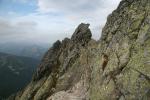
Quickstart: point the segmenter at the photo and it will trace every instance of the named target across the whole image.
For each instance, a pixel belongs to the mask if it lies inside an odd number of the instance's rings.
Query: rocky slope
[[[89,24],[80,24],[75,31],[70,39],[67,38],[62,41],[56,41],[51,49],[46,53],[33,78],[29,85],[23,90],[14,96],[10,97],[10,99],[17,100],[148,100],[150,97],[150,33],[150,0],[122,0],[119,6],[113,13],[108,16],[107,23],[103,29],[101,38],[98,42],[91,39],[92,34],[89,28]]]

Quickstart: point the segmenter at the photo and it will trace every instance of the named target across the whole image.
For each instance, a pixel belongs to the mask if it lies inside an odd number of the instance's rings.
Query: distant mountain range
[[[41,59],[46,51],[47,51],[50,46],[49,44],[41,44],[39,45],[35,44],[31,44],[17,43],[2,43],[4,44],[0,44],[0,52],[2,52],[15,55],[20,56],[30,57],[33,58],[37,59]]]
[[[0,51],[0,100],[5,97],[7,97],[11,94],[16,92],[26,86],[26,85],[31,79],[31,77],[36,68],[36,67],[39,63],[40,62],[39,60],[28,57],[17,56],[4,53],[1,53]]]

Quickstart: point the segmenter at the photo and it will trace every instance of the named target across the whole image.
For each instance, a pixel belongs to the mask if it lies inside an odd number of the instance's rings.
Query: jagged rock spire
[[[77,44],[85,45],[88,41],[89,43],[89,39],[90,41],[92,36],[90,29],[89,28],[90,24],[87,24],[81,23],[76,29],[71,38],[71,40],[75,43],[79,43]]]

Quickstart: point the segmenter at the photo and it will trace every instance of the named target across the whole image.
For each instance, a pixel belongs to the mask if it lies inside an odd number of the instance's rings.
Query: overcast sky
[[[93,35],[93,38],[98,39],[100,38],[101,32],[102,27],[104,26],[108,15],[115,9],[116,9],[118,5],[121,0],[0,0],[0,43],[4,42],[13,41],[38,42],[36,43],[51,43],[59,39],[61,40],[65,37],[70,37],[74,31],[77,26],[82,22],[86,23],[90,23],[90,27]]]

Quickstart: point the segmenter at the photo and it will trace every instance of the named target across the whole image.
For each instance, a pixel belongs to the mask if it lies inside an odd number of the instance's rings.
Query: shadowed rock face
[[[89,28],[89,24],[87,24],[81,23],[77,28],[73,34],[71,38],[71,39],[74,43],[78,43],[79,44],[84,45],[90,41],[92,36],[91,32]]]
[[[38,68],[36,73],[34,74],[33,79],[34,81],[38,81],[40,79],[45,76],[48,76],[56,66],[59,66],[59,63],[58,58],[61,47],[61,43],[59,40],[57,41],[53,44],[52,48],[49,49],[48,52],[47,52],[42,60],[42,61]]]
[[[30,84],[22,91],[17,93],[17,95],[10,97],[14,100],[72,100],[138,100],[148,100],[150,97],[150,85],[149,81],[150,73],[150,37],[150,0],[122,0],[120,4],[116,10],[112,14],[108,16],[107,22],[103,29],[102,35],[99,42],[97,42],[91,39],[91,33],[89,28],[89,24],[85,24],[81,23],[77,28],[70,39],[66,38],[61,42],[55,43],[59,45],[54,45],[45,55],[37,71]],[[105,54],[108,56],[108,60],[104,70],[102,72],[103,54]]]

